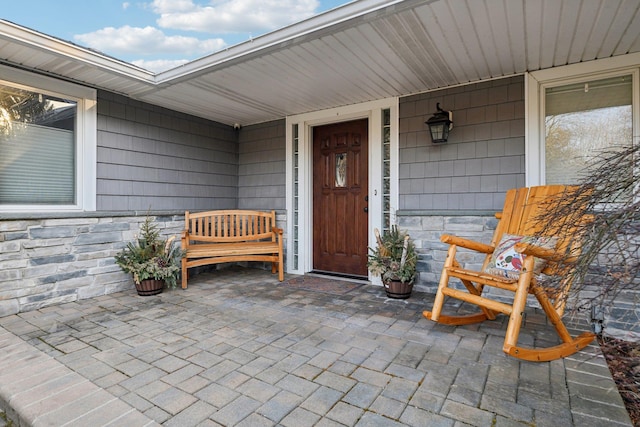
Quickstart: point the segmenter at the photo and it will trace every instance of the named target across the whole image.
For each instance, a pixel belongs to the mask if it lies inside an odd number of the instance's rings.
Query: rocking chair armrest
[[[495,248],[493,246],[478,242],[468,239],[452,235],[445,234],[439,239],[444,243],[454,245],[462,247],[479,252],[488,254],[493,253]]]
[[[555,261],[555,262],[563,260],[566,257],[554,249],[545,248],[538,246],[530,244],[524,243],[518,243],[514,245],[515,251],[522,254],[527,255],[531,255],[535,257],[544,259],[550,261]]]

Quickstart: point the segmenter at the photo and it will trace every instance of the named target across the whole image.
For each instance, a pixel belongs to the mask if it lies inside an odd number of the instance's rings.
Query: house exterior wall
[[[399,169],[399,207],[397,221],[400,227],[409,231],[420,252],[419,270],[420,274],[419,287],[435,292],[448,247],[440,242],[439,238],[443,233],[455,234],[485,242],[490,240],[497,223],[494,214],[502,208],[505,193],[508,189],[525,185],[525,167],[524,78],[518,76],[405,97],[400,100]],[[443,109],[452,111],[454,124],[448,143],[432,144],[425,122],[435,110],[438,102]],[[484,257],[469,253],[466,259],[468,266],[481,266]]]
[[[184,227],[184,210],[234,209],[238,207],[238,135],[231,127],[136,101],[101,90],[98,95],[97,212],[63,213],[0,214],[0,316],[37,309],[48,305],[96,296],[134,288],[131,276],[122,272],[112,256],[135,236],[148,211],[155,217],[162,234],[178,236]]]
[[[97,207],[97,211],[202,210],[236,208],[238,203],[238,153],[237,134],[232,127],[147,104],[100,90],[98,96]]]
[[[36,309],[49,305],[134,288],[130,276],[120,271],[113,259],[114,254],[137,233],[147,211],[152,210],[164,235],[178,235],[183,226],[183,210],[236,209],[278,210],[278,226],[286,229],[286,145],[284,120],[249,126],[238,131],[230,127],[146,104],[117,95],[101,91],[98,97],[98,212],[87,214],[9,216],[0,214],[0,316]],[[485,242],[489,241],[497,223],[493,214],[501,209],[506,189],[525,185],[524,146],[524,86],[522,76],[405,97],[400,100],[399,167],[399,209],[395,212],[397,223],[411,234],[420,253],[418,289],[435,292],[448,247],[439,242],[440,234],[450,233]],[[436,145],[431,143],[424,123],[435,109],[436,102],[453,111],[454,127],[448,144]],[[616,315],[608,318],[609,331],[638,331],[634,306],[623,303],[615,305]],[[484,258],[468,252],[461,256],[467,266],[478,268]]]
[[[240,209],[285,211],[286,205],[286,156],[285,119],[251,126],[240,129],[239,141],[238,207]]]
[[[398,225],[409,232],[419,249],[419,289],[435,293],[449,245],[440,243],[440,236],[445,233],[457,235],[481,242],[489,242],[497,224],[494,214],[502,209],[505,192],[511,188],[525,186],[525,168],[524,77],[518,76],[406,97],[400,100],[400,133],[399,137],[400,169]],[[623,292],[606,308],[604,324],[606,334],[636,341],[640,337],[639,310],[634,302],[637,298],[633,292]],[[443,109],[453,111],[454,127],[446,144],[435,145],[431,143],[425,122],[435,110],[438,101]],[[458,257],[469,269],[480,269],[485,256],[459,248]],[[497,289],[485,289],[498,299],[504,292]],[[590,298],[588,292],[576,298]],[[532,305],[538,304],[530,296]]]
[[[400,133],[399,137],[400,159],[399,209],[403,211],[410,210],[433,211],[475,211],[498,210],[503,206],[505,190],[525,185],[525,165],[524,78],[519,76],[458,87],[406,97],[400,100]],[[447,143],[435,144],[431,142],[425,122],[436,109],[438,101],[443,109],[452,111],[454,125]]]

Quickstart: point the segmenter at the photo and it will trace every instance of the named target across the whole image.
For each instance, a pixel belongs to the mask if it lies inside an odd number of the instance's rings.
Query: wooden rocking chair
[[[531,361],[549,361],[568,356],[587,346],[594,338],[594,333],[586,332],[573,339],[562,321],[566,300],[571,284],[571,275],[566,273],[570,266],[567,262],[567,252],[574,259],[579,253],[579,241],[574,234],[575,227],[567,234],[545,237],[532,237],[544,235],[539,217],[549,202],[565,195],[569,187],[555,185],[513,189],[507,192],[503,211],[495,215],[499,221],[490,245],[450,235],[441,235],[441,241],[450,245],[432,311],[423,312],[424,317],[440,323],[452,325],[462,325],[495,319],[497,314],[502,313],[509,316],[503,348],[504,352],[514,357]],[[553,347],[539,349],[518,347],[517,342],[524,316],[528,293],[534,295],[563,342]],[[481,311],[476,314],[457,316],[441,315],[445,295],[480,306]],[[458,246],[487,254],[481,272],[463,268],[455,258]],[[512,304],[498,301],[483,293],[484,285],[513,292]],[[561,277],[560,285],[552,288],[539,283],[536,276],[540,272]],[[450,278],[458,278],[468,291],[455,289],[449,286]],[[491,263],[495,251],[493,262],[501,263],[500,267],[508,267],[505,271]],[[522,236],[530,236],[514,244]],[[508,246],[512,244],[510,257]]]

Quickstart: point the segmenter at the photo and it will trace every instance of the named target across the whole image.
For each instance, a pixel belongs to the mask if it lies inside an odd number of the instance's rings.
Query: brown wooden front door
[[[368,230],[368,119],[354,121],[315,127],[313,131],[313,268],[317,271],[321,271],[363,276],[367,276]]]

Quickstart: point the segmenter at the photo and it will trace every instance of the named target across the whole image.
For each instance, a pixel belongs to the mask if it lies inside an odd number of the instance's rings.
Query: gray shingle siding
[[[100,90],[98,99],[97,210],[102,211],[170,210],[201,210],[235,208],[238,204],[238,152],[237,133],[229,126],[147,104]]]
[[[500,210],[506,189],[525,185],[524,98],[524,82],[522,76],[405,97],[400,100],[400,199],[399,210],[421,210],[430,211],[453,210]],[[444,109],[453,111],[454,126],[447,144],[432,144],[425,122],[435,110],[438,101]]]
[[[238,207],[242,209],[269,210],[284,210],[286,206],[286,155],[285,120],[279,120],[243,128],[240,133],[239,146]]]

